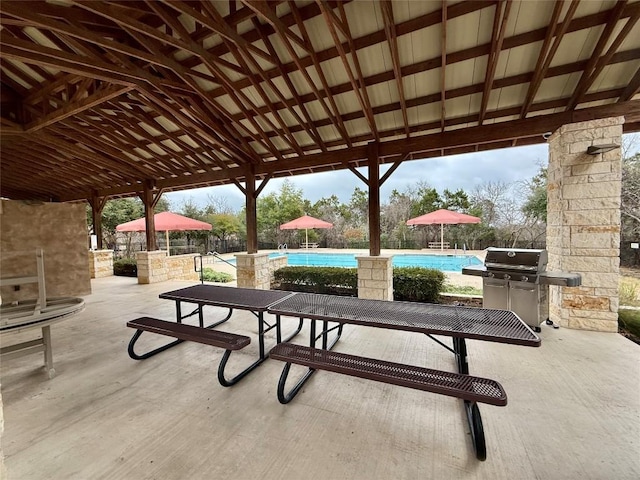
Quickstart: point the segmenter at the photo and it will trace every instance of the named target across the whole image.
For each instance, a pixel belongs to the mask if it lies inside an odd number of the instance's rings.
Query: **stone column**
[[[113,250],[96,250],[98,251],[89,250],[89,262],[90,278],[99,278],[113,275]]]
[[[358,298],[393,301],[393,279],[392,256],[357,256],[358,270],[357,269],[358,281]]]
[[[136,253],[138,284],[148,284],[166,281],[169,279],[169,275],[168,268],[166,264],[166,251],[162,250],[157,250],[153,251],[142,251]]]
[[[269,253],[253,253],[251,254],[236,254],[237,278],[237,287],[250,288],[269,290],[270,286]]]
[[[549,138],[548,196],[547,217],[547,247],[549,254],[548,270],[576,272],[582,274],[582,285],[578,287],[550,287],[549,298],[550,319],[562,326],[579,329],[616,332],[619,297],[619,260],[621,184],[621,148],[592,156],[586,153],[588,147],[593,145],[612,144],[621,145],[622,127],[624,116],[564,125]]]

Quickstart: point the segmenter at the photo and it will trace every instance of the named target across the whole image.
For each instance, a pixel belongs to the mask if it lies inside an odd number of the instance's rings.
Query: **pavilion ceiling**
[[[145,183],[167,190],[242,182],[246,175],[266,178],[362,166],[374,150],[384,163],[544,142],[542,135],[570,122],[624,115],[626,132],[640,130],[640,1],[470,1],[272,1],[70,1],[27,2],[3,0],[0,4],[1,125],[0,195],[17,199],[77,200],[98,196],[128,196],[140,191]]]

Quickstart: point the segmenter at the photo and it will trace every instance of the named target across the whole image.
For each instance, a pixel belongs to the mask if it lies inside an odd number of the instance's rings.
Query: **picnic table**
[[[487,403],[503,407],[508,401],[501,385],[493,380],[470,376],[466,340],[471,339],[535,347],[540,345],[540,339],[517,315],[509,311],[445,305],[360,299],[351,297],[300,293],[286,298],[272,305],[267,311],[277,316],[289,316],[311,320],[310,347],[285,343],[278,344],[271,352],[271,357],[286,362],[278,384],[277,397],[282,404],[290,402],[313,374],[320,369],[461,398],[464,405],[477,458],[483,461],[486,457],[486,446],[481,416],[477,403]],[[446,372],[330,351],[346,324],[414,332],[425,335],[454,354],[459,373]],[[286,388],[287,379],[292,363],[307,366],[308,370],[287,393]],[[451,347],[433,335],[452,337]],[[316,331],[316,321],[322,321],[321,331]],[[328,336],[333,330],[334,338],[330,342]]]
[[[506,406],[507,396],[501,385],[494,380],[470,375],[466,339],[471,339],[535,347],[540,345],[540,339],[516,314],[510,311],[445,305],[363,299],[339,296],[201,285],[197,285],[161,294],[160,298],[172,300],[176,302],[176,323],[145,317],[129,322],[128,326],[137,329],[129,345],[129,355],[135,359],[144,359],[184,341],[194,341],[224,348],[225,352],[218,367],[218,380],[224,387],[233,385],[269,357],[285,362],[277,387],[277,397],[282,404],[289,403],[317,370],[325,370],[463,399],[476,457],[481,460],[486,459],[486,443],[478,403]],[[345,325],[382,328],[423,334],[455,355],[458,372],[450,372],[331,351],[340,338]],[[225,378],[224,370],[231,353],[249,344],[250,337],[214,330],[216,326],[229,320],[235,308],[252,312],[258,319],[259,354],[255,361],[229,381]],[[134,353],[134,345],[144,330],[174,337],[175,341],[141,355]],[[208,326],[204,326],[203,309],[206,305],[226,308],[230,311],[225,317]],[[286,385],[292,363],[305,366],[307,370],[288,391]],[[300,319],[296,329],[283,340],[281,330],[282,316]],[[301,331],[305,320],[309,321],[309,346],[288,343]],[[276,328],[276,344],[268,353],[265,349],[264,334]],[[198,314],[198,326],[182,324],[183,319]],[[186,315],[182,313],[182,303],[195,304],[195,309]],[[272,314],[275,319],[272,324],[265,321],[264,313]],[[452,337],[451,346],[435,336]]]

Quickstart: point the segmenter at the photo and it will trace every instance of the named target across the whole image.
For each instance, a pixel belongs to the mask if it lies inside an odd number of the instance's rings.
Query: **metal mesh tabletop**
[[[539,346],[540,340],[530,328],[513,312],[501,310],[406,302],[371,300],[337,296],[299,293],[284,299],[273,305],[268,309],[270,313],[311,319],[332,321],[376,327],[452,336],[530,346]]]
[[[291,295],[291,292],[214,286],[215,285],[196,285],[160,294],[160,298],[201,304],[246,310],[258,312],[267,310],[268,306]]]

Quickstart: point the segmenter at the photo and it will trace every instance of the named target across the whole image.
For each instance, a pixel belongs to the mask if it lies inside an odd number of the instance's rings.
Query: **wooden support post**
[[[145,209],[145,227],[147,251],[153,251],[157,250],[154,215],[154,209],[160,194],[155,199],[153,191],[155,187],[153,181],[148,181],[144,183],[144,189],[142,193],[142,199]]]
[[[247,237],[247,254],[253,254],[258,252],[257,218],[257,199],[256,186],[255,169],[251,164],[247,169],[245,180],[246,215]]]
[[[368,144],[368,176],[369,196],[368,200],[369,226],[370,256],[379,256],[381,251],[380,242],[380,186],[379,163],[379,151],[377,142],[372,142]]]
[[[106,203],[107,197],[98,196],[95,192],[89,200],[92,210],[92,218],[94,234],[96,235],[97,239],[97,249],[101,251],[103,247],[102,222],[102,212]]]

